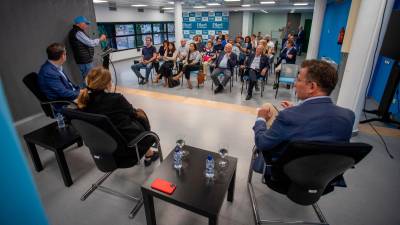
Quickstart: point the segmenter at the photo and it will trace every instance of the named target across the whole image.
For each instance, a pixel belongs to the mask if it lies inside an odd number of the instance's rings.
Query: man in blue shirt
[[[149,76],[152,68],[152,64],[154,60],[155,60],[157,55],[157,51],[155,47],[153,46],[152,45],[152,40],[151,36],[147,36],[145,39],[145,45],[142,49],[142,55],[141,62],[138,63],[131,66],[131,68],[136,75],[139,79],[139,84],[146,84],[148,81]],[[146,73],[145,78],[141,75],[140,71],[141,67],[146,69]]]
[[[100,41],[106,40],[106,36],[103,34],[97,39],[90,39],[85,31],[91,23],[88,19],[83,16],[79,16],[74,19],[74,23],[73,27],[69,33],[69,40],[73,53],[75,60],[79,67],[83,79],[83,81],[87,74],[93,66],[92,64],[93,60],[94,52],[94,47],[99,45]]]
[[[329,95],[335,87],[338,79],[335,69],[327,62],[316,60],[305,60],[301,65],[301,69],[295,84],[296,90],[296,94],[301,103],[297,105],[284,100],[281,104],[284,110],[278,112],[271,104],[267,104],[258,110],[258,114],[257,119],[253,128],[255,136],[255,146],[265,155],[267,154],[273,157],[279,157],[284,148],[276,149],[281,143],[300,140],[309,141],[340,142],[348,142],[351,137],[355,116],[351,110],[337,106],[333,103]]]
[[[66,50],[64,44],[54,43],[47,47],[46,51],[48,56],[48,60],[42,65],[38,74],[38,85],[43,94],[50,100],[67,100],[72,101],[76,99],[79,94],[79,87],[74,85],[66,75],[63,70],[62,66],[66,60]]]

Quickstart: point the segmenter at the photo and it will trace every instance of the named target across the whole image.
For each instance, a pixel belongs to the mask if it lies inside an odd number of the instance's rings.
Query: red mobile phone
[[[151,185],[151,188],[155,189],[170,195],[173,193],[176,188],[176,186],[170,182],[159,178],[156,178]]]

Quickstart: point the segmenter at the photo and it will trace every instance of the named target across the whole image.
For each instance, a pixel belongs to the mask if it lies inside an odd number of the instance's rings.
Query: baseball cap
[[[83,16],[79,16],[75,18],[74,21],[75,24],[84,23],[85,23],[89,25],[92,23],[85,17]]]

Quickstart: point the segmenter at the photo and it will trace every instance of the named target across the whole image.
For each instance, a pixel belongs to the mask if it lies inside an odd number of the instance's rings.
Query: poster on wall
[[[204,41],[209,39],[211,35],[216,35],[220,31],[224,34],[229,33],[229,12],[183,12],[182,17],[183,15],[183,37],[186,39],[192,39],[194,35],[202,35]]]

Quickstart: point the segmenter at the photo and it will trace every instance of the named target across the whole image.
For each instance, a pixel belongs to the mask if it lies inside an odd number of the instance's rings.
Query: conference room
[[[400,205],[400,154],[397,147],[400,142],[400,51],[399,39],[400,0],[155,0],[74,0],[40,1],[5,0],[1,2],[0,13],[3,26],[0,74],[0,134],[3,155],[0,165],[2,172],[0,190],[2,196],[0,225],[66,224],[199,225],[323,224],[350,225],[400,224],[398,209]]]

